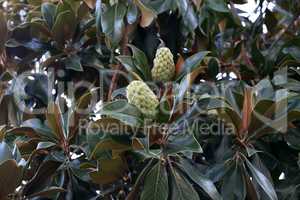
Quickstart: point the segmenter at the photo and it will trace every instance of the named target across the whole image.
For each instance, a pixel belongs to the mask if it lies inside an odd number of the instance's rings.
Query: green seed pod
[[[127,86],[126,91],[127,98],[129,103],[137,107],[145,116],[153,118],[157,113],[157,108],[159,104],[158,98],[156,96],[153,92],[148,86],[147,84],[142,81],[133,81]]]
[[[170,49],[166,47],[162,47],[157,50],[156,55],[154,61],[154,66],[151,72],[152,74],[152,78],[157,81],[171,81],[175,74],[175,66],[172,53],[171,53]]]

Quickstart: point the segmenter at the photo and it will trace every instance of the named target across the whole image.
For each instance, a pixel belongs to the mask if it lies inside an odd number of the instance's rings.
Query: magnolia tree
[[[300,195],[300,35],[300,2],[292,0],[184,0],[0,0],[0,199],[69,200],[123,199],[134,200],[300,200]]]

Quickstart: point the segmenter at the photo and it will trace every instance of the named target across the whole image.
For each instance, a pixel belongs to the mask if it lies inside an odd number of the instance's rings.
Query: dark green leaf
[[[222,200],[222,198],[218,191],[217,190],[213,182],[206,177],[202,174],[197,166],[192,164],[187,160],[185,159],[181,159],[181,161],[178,165],[182,171],[184,171],[189,177],[192,180],[197,184],[209,195],[212,200]]]
[[[41,197],[52,198],[58,193],[65,192],[66,190],[62,188],[58,187],[50,187],[42,191],[40,191],[29,196],[28,197],[28,198]]]
[[[215,80],[217,75],[219,72],[219,65],[218,61],[214,58],[212,58],[209,60],[208,67],[208,71],[210,78],[213,78],[211,79]]]
[[[195,27],[196,29],[198,25],[198,18],[195,11],[194,10],[192,4],[187,0],[176,0],[178,8],[179,8],[179,12],[180,12],[183,19],[184,23],[190,31],[194,31]]]
[[[104,139],[106,140],[99,141],[95,147],[90,157],[96,160],[100,159],[99,154],[100,156],[102,155],[108,152],[106,151],[109,150],[113,151],[114,155],[116,155],[131,149],[131,147],[130,146],[126,144],[122,144],[115,141],[111,139]]]
[[[171,154],[175,154],[181,152],[193,152],[202,153],[203,151],[200,145],[194,136],[193,133],[187,132],[185,133],[178,134],[169,137],[169,140],[166,146],[166,153]]]
[[[102,12],[101,18],[101,22],[102,30],[111,40],[113,44],[113,46],[116,46],[122,38],[122,34],[124,29],[124,17],[126,13],[126,6],[122,3],[118,3],[111,6],[106,10]]]
[[[81,64],[81,57],[80,57],[77,55],[72,55],[69,57],[67,57],[65,61],[66,69],[70,69],[76,71],[82,72],[83,70],[83,68]]]
[[[149,66],[147,58],[145,54],[139,49],[132,45],[129,45],[130,49],[131,48],[133,55],[133,61],[137,69],[142,73],[145,80],[149,80],[151,76],[150,66]]]
[[[43,17],[48,25],[50,29],[51,29],[54,23],[55,14],[56,10],[56,6],[54,4],[50,3],[43,3],[41,7],[41,10]]]
[[[141,116],[142,116],[139,110],[135,107],[129,104],[128,103],[126,100],[118,100],[113,102],[105,104],[100,112],[101,114],[110,116],[111,117],[117,119],[126,124],[132,126],[137,126],[141,125],[142,121]]]
[[[127,16],[127,22],[130,24],[134,24],[132,23],[136,22],[138,15],[138,10],[136,5],[132,3],[130,3],[128,8],[126,18]]]
[[[252,164],[249,160],[246,160],[246,163],[251,172],[252,175],[256,182],[257,182],[267,195],[270,200],[278,200],[278,198],[272,183],[271,182],[266,176],[262,173],[253,165]]]
[[[287,142],[288,142],[288,144],[292,146],[294,148],[300,150],[300,131],[298,129],[292,128],[294,129],[289,129],[285,137]]]
[[[246,187],[245,182],[243,176],[242,168],[234,163],[233,164],[232,162],[231,167],[225,176],[223,180],[222,195],[222,196],[224,199],[228,199],[245,200],[247,191],[246,192]]]
[[[46,149],[54,146],[57,144],[50,142],[39,142],[36,149]]]
[[[210,8],[215,11],[220,12],[228,12],[229,10],[225,2],[223,1],[225,0],[206,0],[206,2],[209,8]]]
[[[125,69],[135,77],[139,78],[137,79],[142,79],[143,77],[143,75],[141,71],[137,69],[136,65],[134,63],[134,59],[130,56],[125,56],[121,55],[123,56],[117,56],[116,58],[125,68]]]
[[[22,127],[32,128],[37,134],[46,139],[50,139],[51,141],[55,141],[53,131],[52,133],[51,129],[41,122],[41,120],[36,118],[32,118],[34,119],[30,119],[23,122]],[[29,136],[33,136],[36,135],[29,130],[26,130],[30,135],[26,134]],[[23,131],[22,129],[20,130],[15,130],[18,131]]]
[[[101,9],[102,1],[100,0],[96,0],[96,7],[95,11],[96,21],[96,27],[98,36],[100,36],[101,31],[102,33],[101,29],[102,30],[101,26],[101,22],[102,8]]]
[[[23,194],[27,196],[28,196],[40,191],[41,190],[48,184],[52,177],[56,172],[61,163],[54,161],[49,160],[42,163],[35,175],[26,185],[23,190]]]
[[[72,10],[72,6],[68,1],[68,0],[60,2],[59,2],[56,7],[55,16],[55,18],[56,20],[59,15],[60,14],[67,11],[75,13],[73,9]]]
[[[182,200],[188,200],[186,199],[193,200],[200,200],[198,195],[190,182],[175,168],[171,168],[171,186],[171,199]]]
[[[287,54],[290,54],[295,60],[300,61],[300,48],[296,46],[291,46],[293,47],[287,47],[283,49],[283,52]]]
[[[12,159],[13,157],[12,153],[8,145],[3,141],[0,144],[0,164],[6,161],[7,160]]]
[[[168,180],[167,172],[165,166],[164,166],[159,162],[152,168],[146,176],[145,179],[144,188],[141,194],[141,200],[167,200],[169,191]]]
[[[70,11],[64,11],[66,12],[59,13],[59,14],[56,19],[55,23],[52,28],[52,33],[55,40],[60,47],[62,47],[65,43],[67,41],[71,39],[72,39],[73,36],[77,25],[76,21],[76,17],[74,13]]]
[[[180,79],[184,76],[189,73],[190,73],[198,67],[200,66],[200,64],[205,57],[209,52],[210,51],[201,51],[186,59],[182,67],[182,69],[180,73],[177,78],[178,81]]]

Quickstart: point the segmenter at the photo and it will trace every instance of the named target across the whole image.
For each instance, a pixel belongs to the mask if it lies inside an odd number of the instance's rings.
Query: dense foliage
[[[246,0],[44,0],[0,0],[0,199],[76,199],[179,200],[211,199],[216,200],[300,200],[300,65],[300,2],[293,0],[256,0],[256,9],[250,14],[240,9],[242,5],[248,5]]]

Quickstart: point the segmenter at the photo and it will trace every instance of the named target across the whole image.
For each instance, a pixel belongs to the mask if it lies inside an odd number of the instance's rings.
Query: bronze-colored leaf
[[[100,166],[99,170],[94,172],[91,172],[90,175],[91,178],[94,183],[101,184],[109,184],[114,182],[123,177],[123,176],[127,170],[128,167],[127,166],[126,162],[123,161],[121,157],[117,157],[117,158],[109,160],[102,160],[98,161]]]
[[[53,102],[52,102],[50,103],[49,103],[46,116],[47,117],[47,121],[49,126],[53,131],[57,138],[62,144],[65,140],[66,133],[65,135],[65,133],[63,119],[61,111],[58,105]]]
[[[200,7],[203,1],[204,0],[192,0],[192,1],[195,5],[198,10],[199,10]]]
[[[0,128],[0,142],[2,142],[5,136],[6,132],[6,126],[5,125],[1,125]]]
[[[139,138],[133,138],[132,143],[132,145],[133,149],[137,150],[141,150],[146,148],[145,147],[141,141],[140,142]]]
[[[182,71],[182,69],[184,62],[184,58],[180,55],[177,61],[176,66],[176,73],[177,75],[181,73],[180,72]]]
[[[244,98],[242,114],[242,127],[240,129],[239,133],[241,134],[247,131],[251,121],[251,116],[253,109],[253,93],[252,88],[246,88],[244,94]]]
[[[85,0],[83,1],[87,4],[90,9],[95,9],[96,4],[96,0]]]
[[[32,151],[34,151],[38,143],[39,139],[38,139],[34,138],[36,139],[31,139],[28,141],[16,141],[16,146],[17,144],[19,151],[20,149],[21,154],[28,154],[30,155]]]
[[[17,136],[26,136],[32,138],[40,138],[39,134],[32,128],[28,127],[18,127],[20,128],[15,128],[7,131],[6,134],[11,134]]]
[[[20,183],[22,176],[22,168],[18,166],[15,160],[8,160],[6,161],[0,165],[0,199],[5,199],[7,195],[12,193],[16,191],[15,190]]]
[[[141,16],[140,25],[141,27],[145,27],[149,26],[156,17],[156,12],[151,9],[147,7],[139,0],[136,0],[134,1],[135,3],[139,8],[141,12]]]

